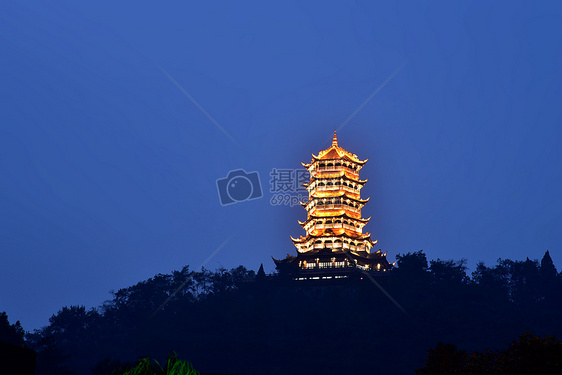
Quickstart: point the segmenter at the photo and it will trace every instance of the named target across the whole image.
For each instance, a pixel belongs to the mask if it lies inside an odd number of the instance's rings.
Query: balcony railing
[[[320,270],[331,269],[338,270],[336,269],[357,268],[367,271],[377,271],[382,272],[387,271],[381,267],[374,266],[370,266],[357,265],[352,262],[320,262],[318,263],[314,262],[312,263],[301,264],[300,268],[303,270],[316,271]]]
[[[359,207],[356,207],[345,204],[339,203],[341,204],[315,204],[315,201],[311,201],[306,207],[307,211],[309,211],[313,209],[344,209],[353,211],[357,213],[361,213],[358,211],[365,205],[363,204],[359,204]]]
[[[364,245],[355,245],[342,242],[339,242],[335,243],[316,243],[312,244],[311,249],[322,249],[326,248],[331,249],[342,249],[356,251],[366,251],[367,247]]]
[[[343,166],[341,165],[339,166],[322,166],[324,167],[316,166],[318,167],[311,169],[314,171],[329,171],[338,172],[344,170],[356,175],[358,175],[359,172],[347,166]]]
[[[359,189],[352,187],[343,185],[339,184],[341,185],[331,185],[315,186],[311,188],[317,191],[326,191],[343,190],[357,195],[361,195]]]
[[[336,224],[317,224],[312,226],[307,230],[328,229],[340,229],[342,228],[361,233],[361,228],[356,227],[352,225],[339,223],[334,223]]]

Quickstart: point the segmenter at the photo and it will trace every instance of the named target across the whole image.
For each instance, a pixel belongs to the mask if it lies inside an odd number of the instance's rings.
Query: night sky
[[[365,228],[392,262],[397,254],[423,249],[430,259],[467,259],[471,271],[479,260],[490,266],[499,258],[538,259],[549,249],[556,265],[562,269],[562,5],[558,2],[417,2],[279,2],[274,5],[261,2],[145,2],[0,1],[0,308],[29,331],[47,324],[49,317],[65,305],[99,306],[115,290],[189,264],[194,270],[228,239],[205,266],[210,269],[243,265],[256,271],[261,262],[269,273],[275,269],[271,259],[297,253],[289,238],[305,234],[296,221],[306,219],[301,206],[272,205],[271,171],[297,169],[328,144],[335,128],[342,147],[369,161],[360,174],[369,180],[361,195],[372,198],[362,212],[372,220]],[[258,173],[264,197],[222,206],[216,181],[239,169]]]

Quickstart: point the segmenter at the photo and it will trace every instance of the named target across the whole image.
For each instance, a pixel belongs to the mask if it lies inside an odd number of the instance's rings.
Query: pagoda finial
[[[334,132],[332,144],[332,146],[336,146],[336,147],[338,146],[337,139],[337,135],[335,130]]]

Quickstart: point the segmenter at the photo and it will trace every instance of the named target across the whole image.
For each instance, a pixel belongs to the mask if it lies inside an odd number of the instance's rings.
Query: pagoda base
[[[336,250],[324,248],[301,253],[296,256],[287,255],[286,259],[278,260],[273,258],[277,269],[280,275],[286,276],[298,281],[311,280],[324,280],[345,279],[354,277],[363,274],[368,274],[374,276],[383,275],[393,267],[387,260],[385,255],[379,251],[375,253],[369,253],[364,251]]]

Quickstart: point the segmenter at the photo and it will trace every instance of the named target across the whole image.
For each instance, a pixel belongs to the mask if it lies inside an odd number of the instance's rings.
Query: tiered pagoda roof
[[[344,160],[352,162],[362,166],[368,161],[368,159],[360,160],[357,156],[338,146],[337,139],[337,135],[335,130],[331,148],[322,151],[321,150],[317,156],[312,153],[313,161],[308,164],[301,163],[304,167],[308,169],[315,161],[330,160]]]

